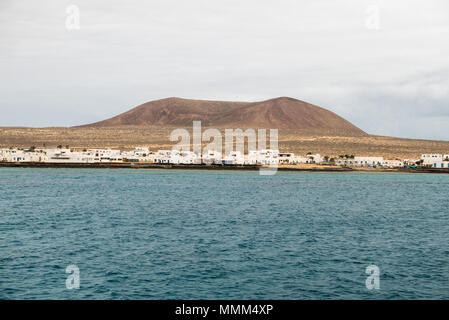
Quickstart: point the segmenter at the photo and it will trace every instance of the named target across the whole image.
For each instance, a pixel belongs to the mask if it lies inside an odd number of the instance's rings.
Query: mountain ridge
[[[365,132],[348,121],[329,110],[300,100],[288,97],[280,97],[262,101],[254,102],[199,100],[172,97],[146,102],[112,118],[76,127],[109,127],[132,126],[165,126],[190,127],[195,120],[201,120],[203,126],[235,128],[266,128],[291,129],[308,131],[339,132],[343,134],[366,135]]]

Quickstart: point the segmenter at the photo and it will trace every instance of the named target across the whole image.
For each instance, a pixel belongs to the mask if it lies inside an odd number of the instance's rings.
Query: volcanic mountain
[[[129,126],[158,126],[191,127],[194,120],[200,120],[205,127],[231,128],[269,128],[288,129],[313,132],[329,132],[353,136],[366,135],[363,131],[341,117],[330,111],[315,105],[296,99],[285,97],[281,97],[259,102],[238,102],[195,100],[176,98],[169,98],[147,102],[117,116],[98,122],[81,126],[85,127],[106,127]]]

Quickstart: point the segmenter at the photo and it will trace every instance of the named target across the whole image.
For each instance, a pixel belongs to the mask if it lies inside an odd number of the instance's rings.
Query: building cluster
[[[420,161],[423,166],[437,168],[449,168],[449,154],[423,154],[421,157]]]
[[[308,154],[304,156],[298,156],[293,153],[284,153],[277,150],[267,149],[254,151],[250,150],[247,155],[235,150],[224,156],[220,152],[209,150],[200,155],[190,151],[174,150],[160,150],[153,152],[145,147],[138,147],[131,151],[123,151],[115,149],[86,149],[82,151],[75,151],[68,148],[40,149],[33,148],[28,150],[12,148],[6,149],[0,149],[0,162],[34,162],[57,163],[107,163],[140,162],[159,164],[194,164],[255,165],[270,165],[279,164],[284,165],[307,164],[333,164],[341,166],[360,167],[380,167],[384,168],[415,167],[449,168],[449,155],[437,154],[422,154],[421,159],[391,160],[386,160],[382,157],[362,156],[342,156],[335,158],[323,157],[319,154]]]
[[[418,160],[414,161],[404,161],[396,159],[392,160],[385,159],[382,157],[353,156],[355,157],[346,157],[335,159],[334,163],[338,165],[345,166],[371,167],[394,168],[410,166],[415,165]]]
[[[261,165],[284,164],[315,163],[319,163],[323,162],[323,158],[318,154],[309,154],[306,156],[296,156],[292,153],[281,153],[277,150],[266,149],[254,151],[249,151],[247,155],[237,151],[230,152],[223,157],[222,153],[217,151],[211,150],[205,151],[202,156],[190,151],[175,150],[160,150],[153,152],[145,147],[138,147],[131,151],[125,151],[110,149],[89,149],[81,151],[76,151],[66,148],[42,149],[0,149],[0,161],[7,162],[35,162],[58,163],[105,163],[128,162],[143,162],[159,164],[215,164],[238,165]]]
[[[11,148],[9,149],[0,149],[0,162],[34,162],[57,163],[110,163],[133,162],[142,162],[158,164],[205,164],[254,165],[277,164],[279,153],[277,150],[271,150],[251,151],[247,156],[237,151],[231,152],[223,158],[221,153],[216,151],[211,150],[199,155],[190,151],[174,150],[160,150],[153,152],[145,147],[138,147],[131,151],[123,151],[115,149],[88,149],[81,151],[76,151],[66,148],[42,149],[27,149],[29,150]]]

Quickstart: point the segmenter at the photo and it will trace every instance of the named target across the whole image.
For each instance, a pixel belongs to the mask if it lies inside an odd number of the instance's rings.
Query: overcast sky
[[[343,1],[253,0],[162,0],[158,1],[72,0],[0,0],[0,126],[69,126],[98,121],[125,111],[146,101],[173,96],[198,99],[256,101],[282,96],[294,97],[332,110],[369,133],[402,137],[449,140],[449,0],[400,1],[360,0]],[[76,17],[79,8],[79,29]]]

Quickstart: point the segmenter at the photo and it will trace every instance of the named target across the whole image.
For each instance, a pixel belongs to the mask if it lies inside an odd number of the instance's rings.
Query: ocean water
[[[273,176],[260,176],[257,171],[142,170],[124,169],[44,169],[0,168],[0,298],[5,299],[449,299],[449,175],[381,173],[312,173],[280,172]],[[80,288],[71,290],[66,289],[66,268],[69,264],[79,267]],[[376,265],[379,269],[379,289],[368,290],[365,283],[368,276],[365,272],[368,265]]]

